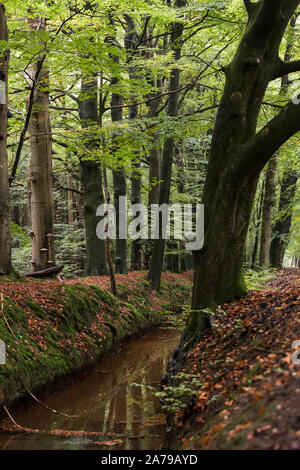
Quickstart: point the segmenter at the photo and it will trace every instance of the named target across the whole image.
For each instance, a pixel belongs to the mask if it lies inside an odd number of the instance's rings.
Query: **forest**
[[[300,0],[291,0],[103,0],[1,0],[0,11],[0,448],[12,450],[36,449],[113,450],[300,449],[300,429],[297,420],[300,352],[300,169],[299,146],[300,114]]]

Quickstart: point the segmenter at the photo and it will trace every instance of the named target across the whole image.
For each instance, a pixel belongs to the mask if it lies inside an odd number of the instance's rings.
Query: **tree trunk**
[[[267,167],[266,174],[265,189],[263,205],[262,220],[261,232],[260,247],[260,266],[268,269],[270,260],[269,257],[271,239],[272,227],[272,209],[274,205],[275,200],[276,186],[275,177],[277,165],[277,156],[275,155],[269,162]]]
[[[118,170],[113,170],[114,199],[114,204],[116,216],[116,237],[115,260],[115,267],[116,273],[123,274],[127,272],[127,240],[123,238],[120,238],[120,219],[124,216],[124,212],[120,204],[120,196],[126,196],[126,191],[127,189],[125,173],[123,169]]]
[[[159,204],[167,204],[169,203],[174,147],[174,138],[169,135],[164,144],[162,158],[161,179],[163,183],[159,186]],[[154,241],[150,268],[148,274],[148,279],[155,289],[159,289],[163,265],[165,246],[165,240],[160,230],[160,235],[158,239]],[[172,27],[171,42],[174,53],[174,57],[177,62],[181,58],[181,53],[182,23],[174,23]],[[176,117],[178,109],[178,93],[174,92],[169,96],[167,115],[171,118]],[[171,92],[179,88],[180,80],[180,68],[174,68],[170,74],[169,89]],[[177,7],[181,7],[185,5],[185,0],[177,0],[176,5]],[[161,225],[161,217],[159,216],[156,222]]]
[[[7,151],[6,147],[7,143],[7,126],[8,104],[8,95],[7,91],[8,79],[9,51],[5,51],[0,58],[0,276],[9,274],[12,270],[11,261],[11,245],[10,222],[10,202],[8,176],[8,166]],[[4,4],[0,3],[0,41],[8,41],[8,33],[7,29]]]
[[[159,140],[157,132],[154,132],[152,136],[152,145],[149,157],[149,182],[148,205],[148,213],[151,214],[151,204],[159,204],[159,182],[161,178],[161,151],[159,147]],[[144,246],[144,269],[149,269],[153,247],[153,241],[149,237]],[[161,97],[154,100],[150,101],[149,106],[148,118],[151,119],[157,117],[161,101]],[[161,80],[152,80],[151,85],[156,88],[155,94],[149,94],[149,98],[160,95],[162,86]],[[148,233],[151,233],[151,220],[149,216],[148,227]]]
[[[67,191],[68,207],[68,225],[72,225],[74,223],[73,202],[73,194],[71,190],[70,190]],[[67,188],[69,188],[71,189],[72,183],[71,175],[69,174],[67,174],[66,180],[67,184]]]
[[[281,186],[278,213],[278,219],[273,228],[273,236],[270,249],[270,263],[272,267],[281,268],[283,264],[284,253],[289,241],[290,230],[292,218],[292,205],[296,191],[298,176],[295,171],[288,171],[284,174]]]
[[[106,264],[105,247],[105,241],[98,238],[96,232],[97,221],[96,212],[98,206],[104,203],[104,199],[102,179],[102,172],[99,163],[91,158],[85,160],[83,156],[80,161],[81,173],[81,185],[83,193],[84,215],[86,235],[86,256],[85,271],[88,276],[95,276],[107,274]],[[97,77],[93,76],[87,76],[82,79],[81,89],[82,99],[80,102],[80,117],[83,129],[87,129],[86,139],[84,143],[87,153],[87,157],[90,158],[95,147],[95,136],[98,112],[97,107]]]
[[[133,169],[131,176],[131,204],[141,204],[141,196],[142,178],[140,170],[141,164],[140,155],[136,155],[135,159],[132,165]],[[138,56],[138,36],[136,31],[136,27],[133,20],[129,14],[125,14],[127,25],[125,38],[124,42],[128,57],[128,58]],[[141,238],[132,240],[131,249],[131,270],[142,270],[142,248],[143,242]],[[133,121],[138,118],[138,106],[134,104],[129,109],[129,119]],[[132,83],[136,82],[140,78],[137,74],[134,66],[129,66],[129,77]]]
[[[233,60],[226,69],[226,83],[218,111],[211,145],[209,161],[203,195],[203,201],[205,208],[205,239],[204,248],[200,251],[196,251],[194,256],[195,272],[192,305],[192,312],[188,321],[183,340],[190,344],[197,340],[205,328],[209,327],[210,321],[207,309],[215,309],[217,305],[237,299],[246,292],[243,274],[243,255],[246,237],[253,200],[259,175],[265,165],[282,144],[299,130],[300,107],[291,102],[261,130],[256,133],[258,117],[266,90],[271,81],[300,68],[299,61],[285,63],[278,58],[279,47],[284,33],[290,19],[298,5],[299,1],[262,0],[256,3],[244,0],[249,16],[248,25]]]
[[[142,180],[140,172],[140,158],[137,158],[133,165],[134,167],[134,172],[131,177],[131,205],[137,204],[141,204],[142,200],[141,199],[141,194]],[[143,241],[140,237],[136,239],[132,240],[131,255],[131,270],[137,271],[142,269],[142,251]]]
[[[108,237],[109,231],[109,223],[108,221],[106,228],[107,236],[105,240],[106,255],[111,286],[111,290],[116,297],[118,294],[117,290],[117,286],[115,277],[115,273],[111,252],[111,242],[109,236]],[[106,169],[104,168],[103,176],[104,178],[104,184],[105,194],[106,204],[110,206],[111,200],[111,198],[108,184],[107,177]],[[108,212],[104,215],[108,217]]]
[[[154,132],[152,136],[152,147],[150,152],[149,169],[149,186],[150,188],[149,193],[148,200],[149,208],[153,204],[159,204],[159,183],[161,176],[161,152],[159,147],[158,136],[157,132]],[[156,99],[149,102],[149,108],[148,119],[156,118],[158,114],[161,101],[161,96]],[[161,92],[162,86],[161,80],[157,80],[157,88],[156,95],[158,92],[158,96]],[[153,94],[149,94],[149,98],[153,98]],[[154,79],[152,82],[152,86],[156,85],[155,84]]]
[[[253,222],[255,234],[253,250],[252,255],[252,260],[251,265],[252,269],[256,269],[256,262],[258,250],[259,242],[259,237],[260,229],[261,217],[263,204],[264,190],[265,186],[265,182],[263,179],[262,186],[259,192],[259,196],[253,216]]]
[[[116,217],[116,239],[115,262],[115,267],[116,273],[123,274],[127,272],[127,240],[123,238],[120,238],[120,220],[124,215],[122,209],[120,206],[120,196],[126,197],[127,193],[126,176],[123,168],[121,168],[113,169],[114,202]],[[111,106],[120,106],[116,108],[112,108],[111,115],[112,122],[118,122],[122,120],[122,97],[118,94],[112,92],[111,102]],[[113,150],[116,150],[117,145],[114,137],[113,140]]]
[[[48,90],[49,82],[49,74],[44,62],[44,65],[41,71],[39,83],[34,92],[33,107],[29,124],[30,146],[31,150],[30,169],[29,179],[30,183],[32,252],[31,267],[31,271],[40,271],[55,265],[54,239],[53,236],[53,196],[52,173],[52,147],[51,130],[49,110],[49,94]],[[30,29],[35,30],[46,29],[46,20],[43,18],[28,19]],[[38,65],[38,61],[31,66],[31,77],[34,79]]]

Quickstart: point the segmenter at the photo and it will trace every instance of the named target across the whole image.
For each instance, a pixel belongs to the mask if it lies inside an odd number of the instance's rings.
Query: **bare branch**
[[[73,108],[63,107],[53,106],[49,106],[49,109],[57,110],[62,111],[67,111],[71,112],[78,111],[78,108]]]
[[[112,109],[125,108],[129,108],[133,106],[138,106],[140,105],[149,103],[162,97],[170,95],[192,87],[195,85],[195,82],[179,88],[175,90],[171,90],[167,92],[155,96],[146,100],[130,104],[124,105],[116,105],[105,108],[104,112],[103,113],[107,111]]]

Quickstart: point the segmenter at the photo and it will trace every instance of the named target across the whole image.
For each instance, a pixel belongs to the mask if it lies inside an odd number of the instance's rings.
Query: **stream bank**
[[[31,431],[25,432],[15,432],[11,429],[5,432],[5,425],[12,426],[5,418],[0,436],[0,449],[5,450],[138,450],[158,450],[164,442],[166,431],[166,422],[159,399],[156,395],[166,368],[168,357],[178,343],[181,332],[178,328],[170,325],[156,327],[145,333],[141,333],[118,345],[110,353],[105,355],[84,377],[43,398],[43,404],[66,414],[56,414],[36,403],[14,414],[16,422]]]
[[[0,405],[5,404],[10,407],[16,406],[28,398],[27,389],[35,393],[51,387],[81,370],[87,369],[112,348],[113,345],[132,335],[163,323],[168,312],[179,312],[182,305],[188,303],[191,289],[190,274],[186,273],[182,275],[167,273],[163,274],[161,291],[157,293],[151,290],[143,272],[117,276],[119,296],[117,300],[109,290],[109,281],[107,277],[97,277],[64,282],[48,281],[0,282],[0,292],[4,298],[0,318],[0,339],[6,343],[6,365],[0,365]]]

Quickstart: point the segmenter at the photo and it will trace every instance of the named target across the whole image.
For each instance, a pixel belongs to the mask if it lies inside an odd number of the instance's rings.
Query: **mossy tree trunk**
[[[7,91],[9,59],[9,51],[4,51],[0,58],[0,143],[0,275],[8,275],[12,268],[11,261],[10,206],[8,175],[7,142],[7,129],[8,107],[8,95]],[[5,6],[0,2],[0,41],[8,41],[8,34],[5,13]]]
[[[183,338],[190,343],[196,340],[209,325],[209,318],[205,309],[213,309],[218,305],[238,298],[246,292],[243,276],[243,255],[252,204],[259,175],[265,165],[282,144],[300,129],[300,107],[291,102],[261,130],[257,133],[257,122],[266,90],[270,82],[275,79],[300,69],[300,61],[283,62],[279,57],[279,47],[286,28],[299,3],[299,0],[261,0],[256,3],[243,0],[249,16],[247,27],[232,61],[226,69],[226,83],[218,111],[213,135],[203,197],[205,209],[205,240],[203,249],[194,254],[195,273],[191,314]]]

